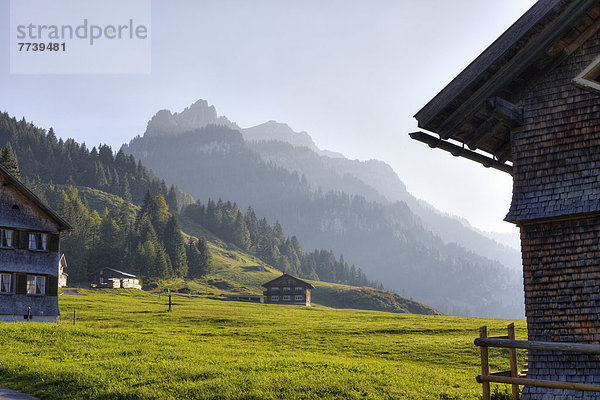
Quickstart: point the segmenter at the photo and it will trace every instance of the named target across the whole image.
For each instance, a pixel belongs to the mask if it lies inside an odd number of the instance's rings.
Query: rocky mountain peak
[[[316,152],[320,151],[308,133],[304,131],[299,132],[295,132],[289,125],[272,120],[264,123],[250,128],[243,129],[241,132],[245,140],[250,141],[267,141],[276,140],[288,143],[297,147],[307,147]]]
[[[224,116],[218,116],[216,109],[205,100],[200,99],[179,113],[173,113],[169,110],[164,109],[157,112],[148,123],[145,135],[153,136],[158,135],[172,135],[202,128],[210,124],[226,126],[233,129],[239,130],[239,127]]]

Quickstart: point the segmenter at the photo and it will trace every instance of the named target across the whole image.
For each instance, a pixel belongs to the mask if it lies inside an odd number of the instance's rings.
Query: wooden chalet
[[[262,285],[266,289],[263,293],[265,303],[280,304],[289,304],[311,306],[311,291],[314,287],[309,283],[285,273],[283,275],[268,282]]]
[[[512,203],[506,219],[520,227],[526,312],[529,340],[596,344],[600,343],[600,156],[600,2],[596,0],[540,0],[414,116],[420,128],[436,134],[420,131],[409,134],[413,139],[511,174],[514,182]],[[530,350],[527,378],[600,385],[600,356],[536,350]],[[600,399],[600,393],[525,386],[522,399]]]
[[[126,288],[141,289],[139,279],[136,275],[111,268],[105,267],[98,271],[96,279],[97,283],[93,285],[93,287],[104,288]]]
[[[0,321],[19,321],[28,320],[44,322],[57,322],[59,315],[58,301],[59,263],[60,256],[59,249],[60,233],[70,230],[70,225],[54,212],[4,168],[0,165],[0,179],[2,183],[0,187]]]

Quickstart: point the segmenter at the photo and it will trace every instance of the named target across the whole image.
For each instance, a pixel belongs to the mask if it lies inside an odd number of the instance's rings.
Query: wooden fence
[[[511,384],[513,400],[519,400],[519,385],[563,389],[600,392],[600,385],[548,380],[530,379],[520,376],[517,365],[516,349],[540,350],[590,354],[600,354],[600,345],[573,343],[531,341],[515,340],[514,326],[511,322],[508,326],[508,335],[496,337],[487,337],[487,326],[480,327],[480,337],[475,340],[475,345],[480,346],[482,373],[476,377],[477,381],[482,384],[483,400],[491,400],[490,382],[496,383]],[[488,347],[509,348],[510,370],[501,372],[489,373]]]

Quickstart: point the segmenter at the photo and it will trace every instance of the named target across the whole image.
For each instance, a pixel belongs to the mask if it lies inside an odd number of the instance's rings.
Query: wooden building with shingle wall
[[[278,304],[289,304],[311,306],[311,292],[314,287],[309,283],[285,273],[283,275],[268,282],[262,285],[266,289],[263,293],[265,303]]]
[[[600,344],[600,2],[585,0],[540,0],[421,110],[415,116],[421,128],[437,134],[437,136],[421,131],[410,134],[412,138],[513,175],[513,198],[506,220],[520,226],[526,312],[529,340]],[[600,384],[600,357],[530,350],[528,378]],[[600,399],[599,393],[528,387],[523,390],[523,399]]]
[[[49,208],[6,170],[0,165],[0,321],[17,321],[30,320],[44,322],[57,322],[59,314],[58,304],[59,262],[60,257],[59,248],[60,233],[69,230],[70,226]]]

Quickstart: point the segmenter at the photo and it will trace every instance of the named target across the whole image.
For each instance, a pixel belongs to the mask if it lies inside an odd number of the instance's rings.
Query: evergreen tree
[[[188,278],[192,279],[199,278],[209,273],[211,264],[211,257],[205,237],[200,237],[197,242],[190,242],[186,247],[186,252],[188,260],[189,269],[188,270]]]
[[[169,189],[165,199],[169,209],[173,212],[178,212],[179,210],[177,199],[177,195],[175,186],[171,185]]]
[[[233,223],[232,234],[231,241],[237,246],[243,250],[248,251],[250,247],[250,235],[247,228],[245,224],[244,218],[242,214],[238,209],[236,217]]]
[[[9,141],[2,149],[0,153],[0,164],[11,174],[18,179],[22,178],[21,177],[20,171],[18,163],[17,157]]]
[[[146,277],[163,279],[171,277],[173,274],[171,263],[167,254],[163,246],[160,242],[148,215],[143,215],[139,222],[137,230],[138,240],[138,244],[134,258],[134,264],[141,275]]]
[[[175,215],[171,215],[165,227],[164,241],[165,245],[165,249],[170,259],[174,274],[178,277],[184,278],[188,273],[188,263],[184,240],[177,219]]]

